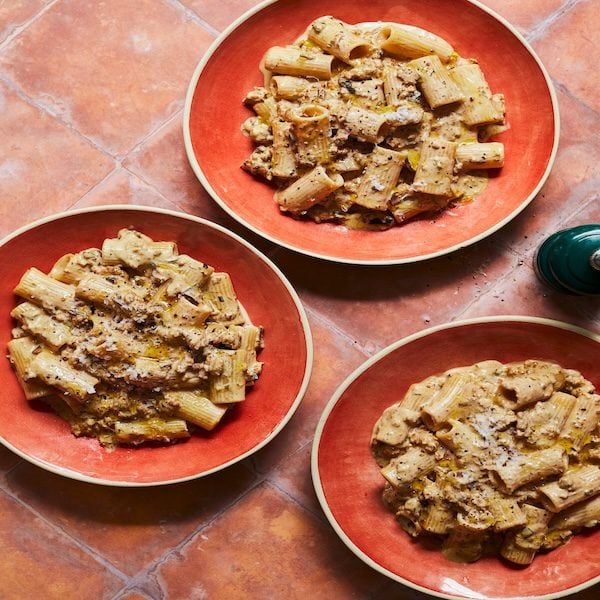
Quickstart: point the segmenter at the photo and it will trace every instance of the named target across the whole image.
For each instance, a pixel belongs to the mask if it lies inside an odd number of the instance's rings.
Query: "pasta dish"
[[[175,242],[157,242],[136,231],[123,228],[115,239],[105,239],[101,250],[93,248],[60,257],[48,275],[32,267],[23,276],[14,291],[23,301],[10,313],[18,324],[8,345],[10,358],[27,399],[45,398],[55,411],[68,421],[75,436],[96,437],[105,446],[150,442],[168,442],[189,437],[194,426],[212,431],[229,408],[245,399],[246,387],[257,381],[262,367],[255,354],[262,346],[262,329],[253,325],[236,297],[229,275],[184,254],[179,254]]]
[[[373,23],[353,26],[327,15],[312,22],[303,36],[290,45],[269,48],[260,66],[265,76],[265,84],[250,91],[243,102],[256,113],[245,121],[241,129],[257,146],[242,167],[276,185],[275,199],[283,213],[320,222],[332,220],[353,229],[385,229],[423,214],[439,211],[456,201],[468,202],[484,190],[487,181],[486,170],[501,168],[504,163],[504,144],[488,140],[506,129],[504,94],[493,94],[477,61],[460,57],[448,42],[432,33],[413,26],[394,23]]]
[[[538,551],[551,550],[565,543],[582,528],[596,526],[600,520],[600,430],[598,424],[600,400],[593,387],[579,372],[546,362],[529,360],[504,365],[496,361],[485,361],[472,366],[453,369],[411,386],[402,400],[386,409],[375,425],[371,441],[373,454],[386,481],[383,497],[385,505],[394,512],[402,528],[412,536],[432,535],[442,539],[442,551],[449,559],[464,562],[476,561],[484,554],[498,553],[511,562],[524,565],[531,563]]]

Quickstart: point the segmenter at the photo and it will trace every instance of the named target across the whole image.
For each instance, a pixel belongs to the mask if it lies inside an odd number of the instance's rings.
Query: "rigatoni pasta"
[[[508,561],[522,565],[530,564],[538,552],[550,550],[566,542],[582,528],[596,526],[600,520],[600,430],[598,426],[600,399],[590,382],[579,373],[548,362],[531,360],[503,365],[496,361],[486,361],[467,367],[459,367],[412,385],[403,400],[387,408],[374,426],[371,441],[372,452],[386,482],[383,494],[384,503],[394,512],[402,528],[412,536],[428,533],[442,538],[442,550],[448,559],[464,562],[475,561],[486,552],[498,552]]]
[[[229,275],[189,256],[180,254],[175,242],[156,242],[139,232],[123,228],[116,237],[103,241],[102,250],[93,248],[61,257],[47,275],[35,268],[28,269],[14,290],[22,301],[10,314],[19,323],[8,346],[9,356],[27,400],[43,399],[68,421],[75,436],[97,437],[104,446],[150,442],[168,442],[189,437],[196,427],[211,431],[220,423],[230,406],[246,399],[246,388],[257,380],[263,368],[256,355],[262,346],[262,329],[252,324],[237,298]]]
[[[256,114],[245,121],[241,129],[257,146],[242,166],[251,173],[274,183],[277,187],[274,197],[282,212],[297,218],[339,222],[352,229],[379,230],[402,224],[419,215],[438,212],[455,202],[469,202],[486,188],[486,170],[504,167],[504,145],[490,139],[506,129],[504,94],[493,93],[475,59],[462,59],[450,43],[439,36],[415,26],[395,23],[348,24],[330,15],[313,20],[301,37],[289,45],[269,48],[261,64],[265,84],[250,91],[243,102]],[[386,151],[394,160],[387,172],[388,181],[379,185],[373,168]],[[375,186],[367,183],[375,178]]]

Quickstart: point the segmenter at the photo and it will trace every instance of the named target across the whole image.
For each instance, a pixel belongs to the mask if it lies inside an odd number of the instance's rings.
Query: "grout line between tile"
[[[56,532],[69,540],[78,548],[97,562],[104,566],[110,572],[123,582],[129,583],[130,577],[121,571],[111,563],[101,554],[78,539],[64,529],[59,525],[51,521],[34,508],[22,500],[8,488],[5,487],[0,493],[4,493],[21,506],[32,513]]]
[[[564,15],[570,11],[580,0],[567,0],[555,11],[532,28],[526,36],[526,38],[530,43],[536,40],[549,28]]]
[[[564,84],[552,76],[551,79],[557,89],[564,94],[581,106],[583,108],[591,112],[596,115],[600,116],[600,112],[595,109],[589,105],[584,101],[577,96]]]
[[[131,587],[127,585],[122,588],[113,596],[112,596],[111,600],[119,600],[123,598],[126,593],[135,589],[136,593],[146,600],[155,600],[145,591],[135,587]]]
[[[60,0],[52,0],[42,8],[34,15],[31,18],[21,25],[16,27],[0,44],[0,53],[19,35],[31,25],[35,22],[40,18],[55,4]]]
[[[108,174],[96,183],[74,202],[64,210],[70,210],[78,203],[100,187],[113,175],[117,172],[120,167],[119,167],[118,163]]]
[[[164,120],[144,134],[142,138],[138,140],[132,148],[123,154],[115,155],[101,146],[98,142],[79,131],[74,125],[62,118],[60,114],[55,111],[50,107],[27,95],[18,84],[17,84],[5,74],[0,73],[0,82],[2,82],[22,100],[36,109],[41,111],[52,118],[80,138],[92,146],[107,157],[115,161],[118,166],[134,152],[138,151],[148,140],[172,121],[177,118],[180,118],[184,108],[177,109],[173,115],[170,115]]]
[[[182,11],[187,17],[210,33],[217,38],[220,34],[220,31],[213,27],[200,16],[197,12],[181,3],[180,0],[163,0],[168,4]]]
[[[328,526],[330,526],[324,514],[319,515],[314,512],[306,507],[297,499],[287,491],[276,484],[272,480],[266,479],[264,483],[274,489],[279,493],[283,495],[290,500],[302,510],[312,516],[320,522]]]
[[[271,478],[272,473],[270,473],[263,479],[268,483],[293,500],[305,510],[313,515],[321,521],[328,523],[327,519],[321,510],[317,512],[310,508],[304,505],[301,499],[295,497],[294,494],[289,491],[276,482],[275,480]],[[307,446],[311,446],[314,440],[311,438],[290,455],[287,458],[288,460],[304,450]]]
[[[5,482],[10,474],[15,470],[21,465],[24,464],[24,460],[20,458],[19,458],[17,462],[11,467],[7,470],[2,473],[1,475],[0,482],[3,481]]]
[[[302,303],[307,313],[320,322],[328,329],[334,333],[339,335],[348,341],[352,347],[362,353],[365,357],[369,357],[382,348],[382,346],[377,343],[371,342],[375,349],[371,350],[360,344],[351,334],[327,317],[323,315],[318,311],[310,306],[309,302],[302,300]]]
[[[219,511],[209,520],[201,524],[186,536],[176,545],[151,562],[130,579],[128,589],[132,588],[144,581],[144,578],[150,575],[173,555],[178,553],[198,534],[210,527],[231,508],[237,504],[259,486],[264,483],[265,479],[257,478],[248,488]],[[254,472],[246,466],[244,467],[254,474]]]
[[[48,107],[27,95],[18,84],[17,84],[5,74],[0,74],[0,82],[4,84],[22,100],[34,108],[53,118],[56,122],[62,125],[75,135],[89,144],[107,157],[115,161],[116,157],[102,147],[95,141],[82,133],[78,130],[70,123],[65,120],[57,113],[52,110]]]
[[[157,134],[176,120],[181,120],[183,112],[183,108],[180,108],[163,122],[142,139],[135,144],[128,152],[120,157],[120,163],[124,162],[128,159],[132,158],[135,154],[139,152],[144,144],[149,141],[150,138]]]
[[[141,174],[134,171],[128,167],[121,164],[121,168],[125,170],[132,175],[136,177],[160,196],[160,197],[174,206],[180,211],[186,214],[191,214],[186,211],[184,211],[174,199],[172,200],[166,197],[154,184],[149,181]]]

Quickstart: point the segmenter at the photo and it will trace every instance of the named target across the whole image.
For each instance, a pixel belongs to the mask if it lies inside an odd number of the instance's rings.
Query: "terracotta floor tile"
[[[49,0],[10,0],[0,3],[0,42],[2,42],[18,28],[22,26],[33,17],[47,4]]]
[[[150,597],[141,591],[136,589],[132,589],[134,590],[129,590],[117,596],[114,600],[152,600]]]
[[[62,600],[69,598],[80,600],[90,600],[109,599],[124,583],[65,537],[5,494],[0,491],[0,548],[2,548],[2,558],[0,562],[0,597],[4,600],[22,600],[28,598],[38,598],[46,600]]]
[[[600,308],[595,297],[574,297],[556,292],[539,281],[533,269],[534,257],[537,250],[537,246],[523,254],[523,262],[507,279],[476,302],[460,318],[501,314],[519,314],[552,318],[576,324],[594,330],[600,330]],[[587,205],[574,216],[565,219],[560,225],[560,230],[588,223],[600,222],[600,193],[596,190],[594,195]]]
[[[183,211],[218,223],[240,235],[263,252],[269,252],[276,248],[273,244],[254,234],[239,224],[219,207],[204,189],[196,177],[189,164],[185,151],[182,132],[181,116],[174,118],[154,134],[126,158],[124,165],[139,176],[143,180],[153,186]]]
[[[343,598],[364,598],[366,594],[382,585],[382,577],[363,564],[346,549],[329,526],[321,522],[271,486],[263,484],[231,509],[211,527],[199,533],[182,550],[159,567],[155,575],[169,600],[196,598],[226,598],[230,600],[253,598],[320,599]]]
[[[43,112],[29,105],[0,82],[0,196],[0,237],[33,220],[67,208],[101,179],[112,169],[113,161]]]
[[[213,0],[181,0],[181,2],[196,12],[201,18],[212,26],[219,30],[223,30],[242,14],[252,7],[258,4],[262,0],[220,0],[218,3]]]
[[[18,456],[3,446],[0,446],[0,472],[4,472],[9,470],[21,460]]]
[[[569,296],[556,292],[539,281],[533,269],[530,260],[520,267],[503,282],[499,288],[492,291],[480,299],[461,315],[461,318],[467,318],[494,315],[510,314],[536,316],[555,319],[575,324],[585,328],[598,329],[593,324],[600,314],[596,298]]]
[[[123,169],[118,169],[99,185],[77,202],[72,208],[79,208],[109,204],[129,204],[179,210],[175,205],[127,170]]]
[[[270,474],[268,479],[293,497],[306,508],[321,518],[325,518],[314,489],[311,472],[311,461],[312,439],[309,443],[285,460]]]
[[[326,316],[368,351],[373,351],[417,330],[451,320],[471,302],[516,264],[517,258],[504,248],[494,237],[469,248],[444,257],[416,264],[391,267],[356,267],[315,260],[282,250],[274,258],[299,292],[306,304]]]
[[[600,116],[559,89],[558,94],[561,118],[561,134],[558,154],[548,181],[527,209],[499,233],[499,238],[519,252],[538,245],[541,240],[560,227],[566,218],[586,204],[600,186],[600,146],[597,141],[600,137]]]
[[[533,269],[534,258],[538,248],[537,244],[523,253],[522,264],[496,289],[492,290],[467,310],[462,317],[479,316],[486,314],[523,314],[553,318],[575,323],[587,328],[600,318],[600,308],[595,297],[573,297],[556,292],[539,281]],[[590,191],[583,207],[572,216],[565,218],[556,229],[565,229],[584,224],[600,222],[600,192],[596,189]],[[544,232],[545,238],[556,230]]]
[[[281,433],[268,445],[256,454],[252,459],[258,471],[265,473],[291,455],[312,439],[315,429],[324,407],[337,387],[354,369],[367,359],[366,355],[359,350],[345,337],[333,331],[317,316],[309,311],[308,315],[312,332],[315,356],[312,377],[306,394],[295,415]]]
[[[600,75],[597,68],[597,33],[600,27],[600,16],[597,3],[593,0],[580,0],[573,8],[547,28],[533,44],[552,76],[565,86],[575,95],[595,110],[600,110],[600,99],[598,95],[600,84]]]
[[[142,146],[128,155],[124,162],[124,166],[155,187],[166,197],[183,208],[192,210],[202,216],[217,221],[226,215],[203,188],[190,167],[185,151],[182,130],[182,112],[176,117],[146,140]]]
[[[190,482],[169,486],[143,489],[105,487],[75,481],[46,472],[25,463],[10,473],[7,479],[7,486],[14,494],[54,523],[95,549],[126,574],[134,574],[177,544],[199,526],[212,518],[252,484],[253,476],[245,466],[237,465],[213,476]]]
[[[124,154],[146,135],[182,106],[187,83],[198,60],[213,38],[208,32],[187,17],[182,9],[161,0],[63,0],[56,4],[12,43],[1,58],[1,63],[10,77],[18,83],[27,94],[42,103],[113,154]]]
[[[523,31],[527,31],[537,26],[550,15],[561,7],[567,0],[482,0],[482,3],[491,8],[509,21]]]

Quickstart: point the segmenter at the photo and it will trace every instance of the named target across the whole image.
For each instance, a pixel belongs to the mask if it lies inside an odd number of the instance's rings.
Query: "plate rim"
[[[311,378],[314,356],[312,334],[305,309],[296,291],[282,272],[268,257],[239,235],[218,224],[203,218],[173,210],[142,205],[108,204],[63,211],[38,219],[15,230],[0,240],[0,248],[24,233],[45,224],[79,214],[114,211],[147,212],[171,216],[203,225],[221,232],[240,243],[257,256],[270,268],[284,285],[291,297],[298,311],[306,345],[306,361],[301,386],[293,402],[284,416],[266,438],[245,452],[222,464],[198,473],[174,479],[148,482],[135,482],[112,479],[106,479],[89,476],[72,469],[61,467],[29,455],[13,445],[0,434],[0,443],[25,460],[43,469],[68,478],[88,483],[113,487],[137,488],[170,485],[202,478],[220,471],[250,456],[268,444],[279,434],[292,418],[299,406],[306,392]]]
[[[449,594],[423,587],[404,578],[381,566],[361,550],[344,531],[335,518],[326,499],[320,477],[318,464],[319,446],[324,428],[333,409],[349,386],[373,365],[395,350],[416,340],[437,332],[473,324],[505,322],[524,322],[544,325],[573,332],[600,343],[600,334],[566,322],[548,318],[522,315],[511,315],[508,314],[464,319],[445,323],[415,332],[396,341],[381,350],[358,366],[337,388],[324,408],[316,428],[311,450],[311,473],[313,485],[321,507],[334,531],[344,543],[356,556],[373,569],[393,580],[413,589],[431,596],[453,600],[464,600],[468,597]],[[576,586],[567,589],[538,596],[513,596],[505,600],[552,600],[565,597],[583,590],[600,582],[600,573],[596,577]],[[489,596],[480,595],[481,599]]]
[[[438,251],[411,257],[395,259],[358,259],[338,257],[302,248],[291,243],[285,242],[253,225],[240,216],[221,199],[206,177],[196,158],[192,145],[190,124],[192,100],[200,77],[205,67],[215,52],[228,37],[241,25],[252,16],[279,0],[264,0],[237,18],[216,38],[203,55],[196,67],[188,85],[183,112],[182,125],[185,149],[188,160],[197,178],[203,187],[220,207],[235,220],[254,233],[277,245],[307,256],[336,263],[359,265],[394,265],[415,263],[446,255],[472,245],[490,236],[513,220],[532,202],[548,179],[556,159],[560,137],[560,111],[555,87],[549,73],[537,53],[519,30],[505,18],[478,0],[465,0],[504,25],[518,40],[534,59],[543,75],[551,98],[554,126],[554,136],[552,150],[545,170],[535,187],[519,206],[503,219],[476,236],[447,248]]]

